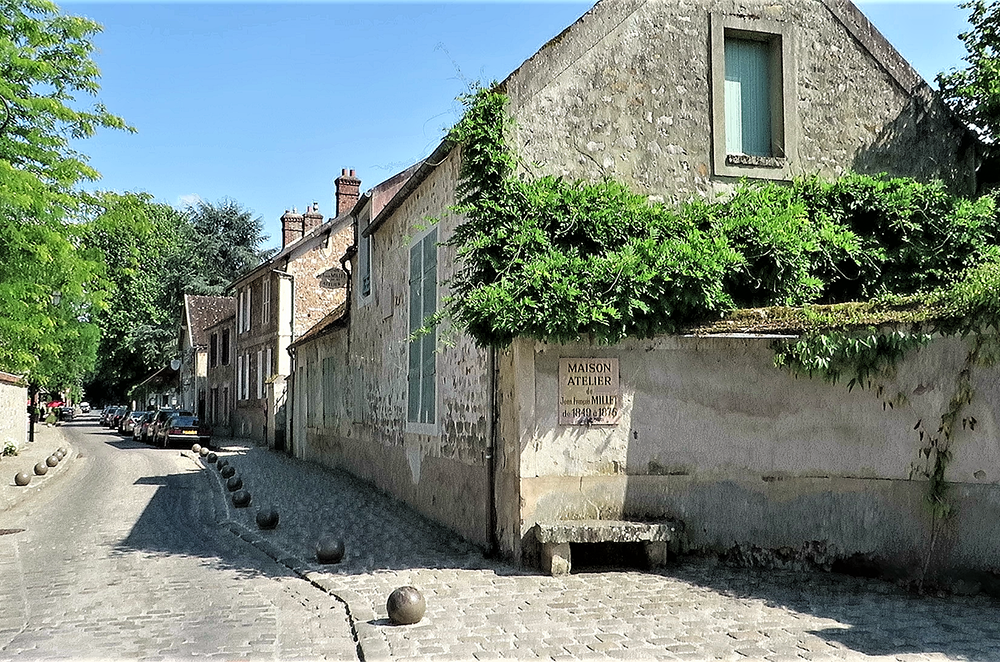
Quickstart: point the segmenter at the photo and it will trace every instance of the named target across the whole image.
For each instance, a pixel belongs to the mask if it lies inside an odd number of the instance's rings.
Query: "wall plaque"
[[[619,358],[560,358],[559,369],[559,425],[617,425],[621,416],[621,393],[619,377]]]

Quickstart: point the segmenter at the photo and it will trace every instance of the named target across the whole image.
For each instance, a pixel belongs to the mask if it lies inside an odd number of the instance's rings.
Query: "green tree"
[[[954,68],[947,72],[940,73],[936,78],[943,99],[966,124],[979,135],[986,147],[986,162],[983,174],[989,184],[998,181],[997,175],[1000,158],[998,151],[998,139],[1000,135],[1000,49],[1000,3],[972,0],[958,6],[970,10],[969,22],[972,29],[958,35],[968,51],[963,59],[968,65],[961,69]]]
[[[101,27],[90,20],[62,14],[54,4],[45,0],[0,0],[0,369],[27,375],[33,384],[55,388],[71,387],[94,364],[98,331],[93,317],[103,301],[103,262],[94,254],[79,250],[79,229],[67,221],[87,198],[77,185],[99,177],[84,155],[71,148],[71,141],[93,135],[100,128],[127,129],[126,123],[99,104],[84,109],[77,101],[77,96],[95,96],[99,88],[99,71],[91,58],[93,37]]]

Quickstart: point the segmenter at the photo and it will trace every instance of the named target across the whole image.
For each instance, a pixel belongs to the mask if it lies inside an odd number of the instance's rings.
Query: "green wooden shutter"
[[[429,333],[422,337],[421,393],[420,423],[433,423],[435,419],[436,381],[436,327],[432,327]],[[422,324],[426,324],[428,319],[436,313],[437,293],[437,232],[434,230],[422,240],[423,266],[422,282],[423,316]]]
[[[409,301],[409,331],[412,336],[421,326],[420,321],[423,309],[421,281],[422,273],[422,257],[421,244],[416,244],[410,250]],[[419,338],[410,341],[409,346],[407,420],[415,422],[419,420],[420,397],[420,389],[421,343]]]
[[[726,146],[727,153],[761,156],[771,156],[771,46],[768,42],[746,39],[725,39],[725,100]]]

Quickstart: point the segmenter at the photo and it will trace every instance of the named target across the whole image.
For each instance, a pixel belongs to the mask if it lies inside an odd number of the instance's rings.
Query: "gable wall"
[[[923,88],[919,104],[911,99],[908,86],[920,78],[887,47],[878,53],[890,66],[882,66],[820,0],[794,0],[779,4],[696,0],[692,2],[601,2],[569,31],[549,44],[511,76],[506,86],[517,123],[513,139],[526,163],[537,164],[541,173],[584,179],[616,178],[649,195],[678,200],[720,192],[737,180],[716,175],[711,148],[713,138],[710,28],[711,14],[769,31],[769,24],[790,27],[794,97],[785,100],[786,110],[794,113],[795,151],[789,154],[789,174],[835,176],[849,170],[944,179],[962,193],[975,190],[973,152],[961,147],[968,137]],[[857,11],[838,10],[848,20]]]

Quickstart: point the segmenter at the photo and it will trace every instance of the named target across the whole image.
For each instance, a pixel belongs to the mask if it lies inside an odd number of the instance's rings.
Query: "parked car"
[[[143,418],[147,412],[145,411],[132,411],[121,420],[120,432],[126,436],[134,436],[133,432],[135,427],[139,420]]]
[[[107,427],[107,420],[113,410],[117,409],[117,405],[106,405],[103,409],[100,415],[99,420],[99,425]]]
[[[188,412],[172,415],[157,431],[157,436],[153,444],[162,444],[165,449],[172,443],[192,444],[197,442],[206,446],[211,446],[211,430],[208,426],[202,425],[197,417]]]
[[[155,416],[148,426],[147,435],[144,440],[150,443],[156,444],[161,443],[160,432],[165,426],[170,418],[175,415],[181,415],[192,416],[191,412],[181,410],[177,408],[161,408],[156,411]]]
[[[119,406],[112,411],[107,418],[106,427],[113,430],[118,429],[119,423],[123,417],[127,414],[128,408],[123,406]]]
[[[91,405],[87,402],[85,401],[80,403],[80,409],[82,413],[90,413],[91,409]]]
[[[147,411],[134,423],[132,434],[133,440],[139,442],[145,442],[148,426],[157,412],[153,411]]]

